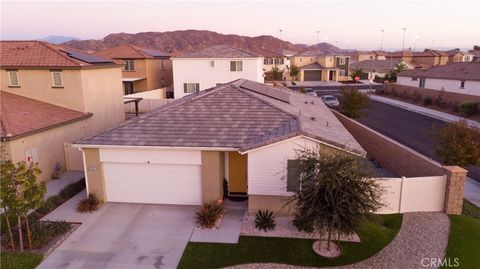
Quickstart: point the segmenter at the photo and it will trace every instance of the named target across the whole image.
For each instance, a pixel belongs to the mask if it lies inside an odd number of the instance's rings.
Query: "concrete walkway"
[[[44,198],[45,200],[51,196],[56,195],[60,192],[63,188],[72,183],[74,183],[84,178],[84,172],[82,171],[68,171],[61,175],[62,176],[58,179],[51,179],[46,181],[46,187],[47,191]]]
[[[421,106],[416,105],[390,98],[380,96],[376,95],[369,95],[370,99],[391,105],[405,109],[414,112],[444,121],[449,122],[453,122],[461,120],[466,120],[470,126],[476,126],[480,128],[480,122],[472,120],[446,113],[431,109]]]
[[[64,203],[42,218],[41,217],[41,221],[64,221],[74,223],[82,223],[86,221],[93,213],[81,213],[76,210],[77,206],[81,200],[87,198],[86,190],[84,190],[74,196]],[[101,208],[98,210],[102,210],[102,206]]]
[[[326,268],[349,269],[369,269],[373,268],[380,269],[427,268],[422,265],[422,260],[426,263],[425,259],[436,258],[443,259],[448,241],[450,223],[447,215],[440,213],[424,213],[405,213],[403,216],[403,222],[399,232],[392,242],[374,256],[366,260],[356,263],[344,266],[334,267],[328,267]],[[279,264],[246,264],[230,267],[228,268],[277,268],[284,269],[303,268],[298,266]],[[431,269],[436,267],[427,267]]]

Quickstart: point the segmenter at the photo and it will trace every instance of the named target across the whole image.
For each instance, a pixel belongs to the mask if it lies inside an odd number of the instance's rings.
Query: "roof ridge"
[[[54,52],[62,57],[66,59],[72,63],[78,66],[83,66],[83,65],[75,61],[71,58],[60,52],[50,44],[48,42],[40,41],[36,41],[38,42],[50,50]],[[59,46],[58,44],[58,47],[64,48],[63,46]]]
[[[231,45],[227,44],[224,45],[226,46],[236,50],[249,54],[252,56],[259,57],[261,57],[261,55],[259,55],[251,51],[235,47]]]

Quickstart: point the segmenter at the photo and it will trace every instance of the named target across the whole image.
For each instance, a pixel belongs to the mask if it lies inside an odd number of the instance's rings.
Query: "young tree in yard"
[[[384,189],[375,181],[373,170],[365,159],[342,152],[336,153],[324,152],[320,148],[312,150],[304,149],[298,152],[298,167],[297,171],[298,179],[298,185],[297,190],[291,199],[296,218],[310,221],[314,228],[319,234],[319,247],[322,239],[322,232],[326,227],[327,233],[327,250],[330,251],[333,231],[337,231],[337,242],[341,234],[350,234],[355,232],[364,218],[382,206],[380,199]]]
[[[457,122],[449,123],[440,128],[433,128],[433,137],[436,144],[436,153],[445,165],[456,165],[464,167],[467,167],[471,165],[480,165],[480,128],[469,126],[466,121],[462,120]]]
[[[300,72],[300,70],[296,65],[292,64],[290,68],[290,76],[295,79],[293,80],[298,80],[298,76]]]
[[[367,95],[362,93],[357,90],[351,89],[342,89],[341,92],[342,96],[340,100],[340,104],[339,106],[340,112],[347,116],[351,118],[355,118],[360,116],[361,110],[368,105],[368,99]]]
[[[19,244],[20,249],[23,253],[23,239],[21,218],[23,217],[25,221],[29,250],[31,250],[32,244],[27,214],[30,209],[35,209],[42,203],[45,192],[45,186],[37,183],[36,178],[41,172],[37,164],[32,163],[20,162],[15,164],[10,161],[2,163],[2,196],[2,203],[9,211],[17,216],[17,220]]]
[[[362,69],[356,69],[352,71],[350,75],[350,76],[352,79],[352,80],[356,81],[355,78],[357,77],[361,78],[361,77],[363,73]]]
[[[397,74],[403,71],[408,69],[405,63],[401,62],[400,62],[396,64],[394,69],[390,71],[390,72],[386,74],[385,79],[391,82],[396,82],[397,80]]]
[[[10,176],[11,172],[13,168],[13,164],[8,160],[2,160],[0,166],[0,196],[1,207],[3,208],[5,217],[11,246],[12,250],[15,250],[15,245],[13,239],[12,231],[9,216],[10,210],[8,210],[7,205],[11,204],[15,199],[15,195],[14,188],[12,185],[13,183]]]
[[[272,76],[274,80],[283,80],[283,76],[284,70],[280,70],[278,66],[273,66],[271,70]]]

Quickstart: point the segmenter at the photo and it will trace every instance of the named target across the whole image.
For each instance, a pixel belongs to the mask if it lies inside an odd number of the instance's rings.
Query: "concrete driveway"
[[[176,268],[195,226],[193,218],[196,206],[179,206],[118,203],[107,203],[99,210],[86,219],[78,229],[37,267],[41,269],[64,268],[142,268]]]

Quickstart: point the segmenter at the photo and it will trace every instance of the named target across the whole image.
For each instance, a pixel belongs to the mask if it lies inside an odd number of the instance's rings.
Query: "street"
[[[370,100],[369,105],[364,111],[365,114],[356,120],[369,127],[395,140],[432,159],[439,161],[435,153],[435,148],[432,136],[434,128],[439,128],[447,123],[443,121],[439,120],[413,112],[376,101]],[[480,181],[480,169],[477,167],[469,167],[469,177]]]

